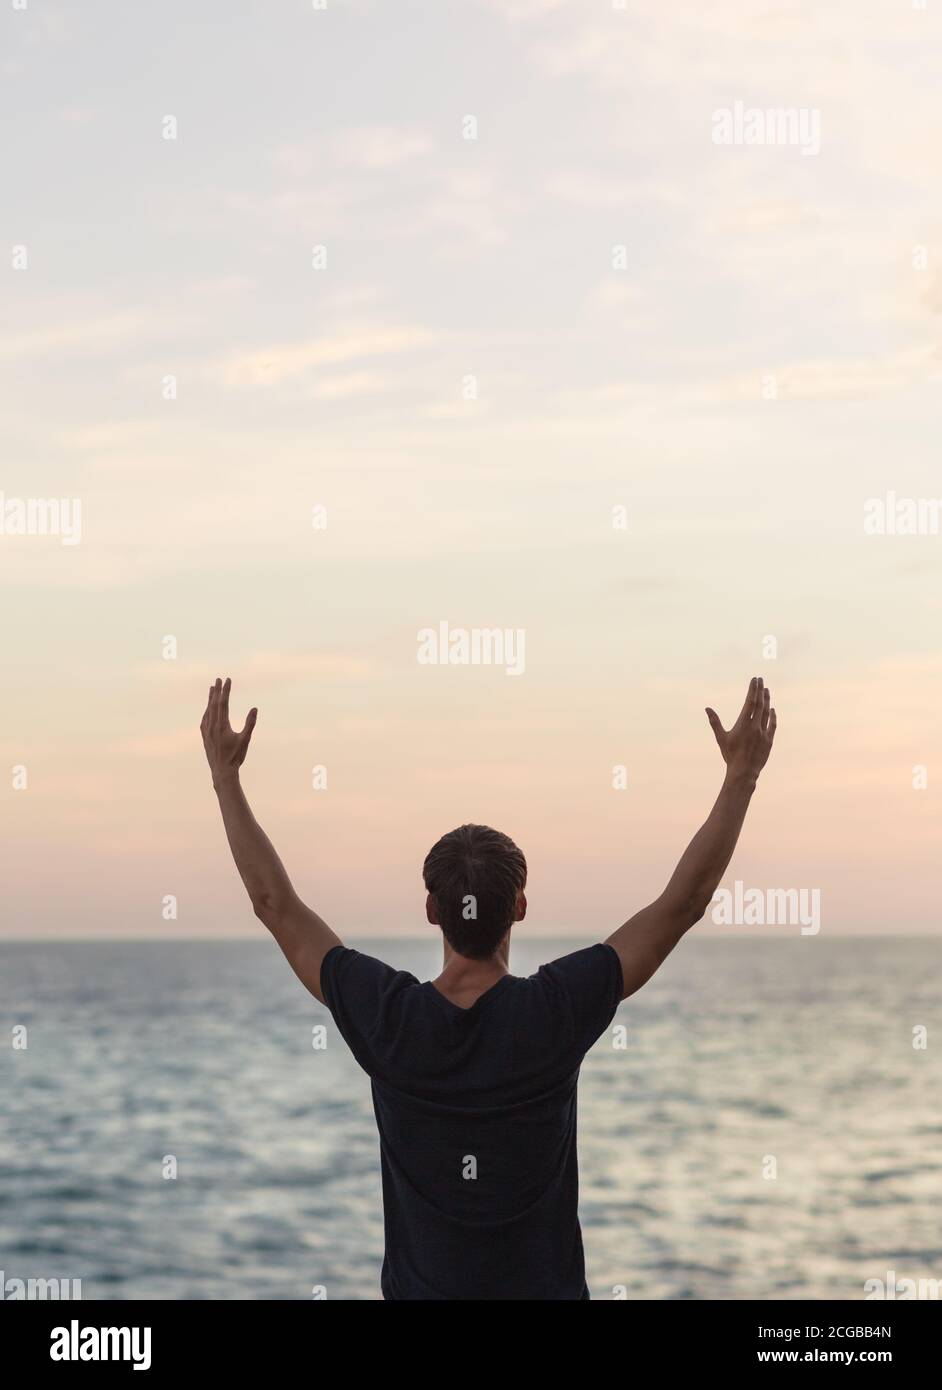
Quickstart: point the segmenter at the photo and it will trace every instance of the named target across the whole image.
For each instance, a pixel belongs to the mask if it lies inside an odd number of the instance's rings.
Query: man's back
[[[577,1213],[576,1086],[583,1055],[610,1023],[622,994],[621,964],[613,947],[599,944],[555,961],[525,980],[506,974],[464,1010],[430,984],[341,945],[328,951],[321,965],[321,983],[325,1001],[358,1062],[370,1076],[381,1147],[386,1238],[382,1285],[386,1299],[577,1299],[587,1297],[581,1236]]]

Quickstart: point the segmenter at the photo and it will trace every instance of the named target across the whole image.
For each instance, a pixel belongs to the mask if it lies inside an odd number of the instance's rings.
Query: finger
[[[228,723],[229,717],[229,698],[231,687],[231,678],[227,677],[221,688],[220,699],[219,716],[221,721]]]
[[[765,686],[760,716],[760,726],[763,732],[767,731],[770,715],[770,690]]]
[[[711,727],[718,742],[722,745],[722,741],[725,737],[725,731],[716,712],[708,706],[705,711]]]
[[[214,727],[218,722],[219,701],[221,690],[221,680],[217,677],[212,688],[210,722]]]
[[[777,724],[777,718],[775,709],[773,707],[770,711],[767,733],[770,744],[773,741]]]
[[[757,678],[753,677],[750,682],[744,703],[736,722],[739,724],[744,722],[750,718],[755,698],[755,692],[757,684]]]
[[[763,677],[757,677],[756,683],[751,717],[756,720],[760,719],[763,705],[764,691]]]
[[[248,713],[243,730],[241,731],[240,738],[244,746],[247,747],[252,735],[257,719],[258,712],[256,708],[252,708]]]

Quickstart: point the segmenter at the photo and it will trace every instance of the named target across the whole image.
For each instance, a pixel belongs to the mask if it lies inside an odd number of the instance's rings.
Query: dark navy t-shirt
[[[357,1061],[371,1078],[374,1109],[380,1138],[386,1241],[381,1290],[388,1300],[575,1300],[588,1297],[577,1205],[576,1087],[584,1054],[608,1026],[621,999],[621,961],[612,947],[602,943],[560,958],[528,978],[503,977],[465,1010],[450,1002],[433,985],[343,945],[329,950],[321,966],[321,987],[330,1012]]]

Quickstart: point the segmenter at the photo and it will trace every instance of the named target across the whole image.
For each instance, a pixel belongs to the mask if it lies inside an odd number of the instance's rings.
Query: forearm
[[[623,997],[627,997],[647,981],[687,931],[704,915],[722,876],[732,857],[759,775],[768,758],[777,721],[761,678],[753,677],[737,723],[727,732],[713,709],[705,710],[727,767],[723,786],[707,819],[690,842],[661,896],[637,913],[606,940],[618,954],[622,963]]]
[[[255,819],[239,782],[239,772],[256,722],[257,709],[250,709],[243,731],[236,733],[229,722],[228,704],[231,682],[217,679],[210,690],[200,729],[232,856],[253,905],[255,913],[272,934],[298,978],[316,998],[325,1003],[321,987],[321,966],[328,951],[343,944],[322,918],[299,899],[272,844]]]
[[[256,821],[240,783],[238,770],[213,780],[230,849],[237,868],[256,912],[261,917],[276,914],[284,909],[294,896],[294,891],[287,873],[271,842]]]
[[[750,774],[727,772],[722,788],[707,819],[691,841],[678,863],[663,896],[691,925],[703,916],[732,857],[756,784],[756,777]]]
[[[693,838],[680,860],[664,892],[652,903],[639,911],[607,939],[621,958],[624,997],[632,994],[651,977],[689,929],[703,916],[734,850],[755,785],[755,779],[728,775],[706,821]]]

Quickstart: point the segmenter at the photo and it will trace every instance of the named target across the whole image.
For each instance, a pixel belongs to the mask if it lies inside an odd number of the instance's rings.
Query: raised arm
[[[776,727],[776,711],[770,708],[770,693],[760,677],[752,679],[738,719],[730,731],[724,730],[715,711],[707,709],[707,715],[727,767],[721,791],[707,819],[687,847],[661,897],[633,916],[607,939],[619,955],[622,967],[623,999],[636,991],[653,975],[686,931],[703,917],[733,853],[759,775],[769,756]]]
[[[343,943],[324,921],[299,899],[272,844],[257,823],[240,784],[239,769],[245,757],[257,717],[257,709],[250,710],[244,728],[237,734],[230,725],[228,705],[231,681],[217,679],[210,692],[200,728],[231,852],[256,914],[269,929],[298,978],[315,997],[323,1002],[320,986],[321,961],[332,947]]]

